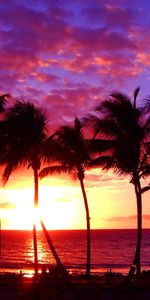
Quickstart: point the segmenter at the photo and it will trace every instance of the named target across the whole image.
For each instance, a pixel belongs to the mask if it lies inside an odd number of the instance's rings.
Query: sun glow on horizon
[[[66,191],[70,191],[70,198],[72,193],[72,187],[52,186],[53,187],[43,186],[39,188],[39,207],[35,209],[34,206],[34,192],[32,188],[22,189],[13,189],[4,191],[5,197],[1,204],[0,214],[2,221],[2,226],[5,230],[6,228],[17,229],[24,229],[28,230],[33,228],[33,224],[36,220],[37,229],[41,229],[40,220],[41,218],[48,229],[64,229],[73,227],[78,214],[78,202],[74,201],[69,201],[67,193],[67,199],[65,195]]]
[[[56,178],[44,179],[39,185],[39,209],[34,212],[34,189],[32,176],[26,176],[27,180],[19,180],[19,176],[18,176],[4,188],[0,188],[0,213],[2,229],[27,230],[32,230],[35,216],[36,214],[37,224],[37,230],[41,229],[40,218],[42,219],[45,225],[48,230],[75,229],[86,229],[86,218],[83,198],[80,186],[78,182],[74,183],[64,177],[60,179]],[[85,188],[88,200],[91,222],[91,229],[136,228],[137,221],[136,218],[136,201],[133,187],[128,181],[115,178],[111,173],[107,175],[106,180],[100,180],[99,175],[95,177],[90,173],[89,178],[85,178]],[[150,217],[146,214],[149,210],[149,193],[145,193],[143,200],[143,228],[150,228]]]

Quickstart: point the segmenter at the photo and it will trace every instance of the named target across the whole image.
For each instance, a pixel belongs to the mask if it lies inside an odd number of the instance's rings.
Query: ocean
[[[134,256],[136,241],[136,230],[132,229],[124,230],[91,230],[91,267],[92,273],[103,273],[111,269],[112,271],[116,272],[127,273]],[[20,272],[20,270],[24,273],[29,274],[33,273],[33,258],[34,260],[33,251],[32,231],[10,231],[6,230],[1,232],[1,242],[0,265],[0,272]],[[58,230],[56,231],[48,231],[59,256],[62,262],[71,273],[85,273],[86,257],[86,230]],[[55,261],[50,250],[42,231],[38,231],[37,235],[38,241],[38,256],[40,268],[42,264],[51,265],[55,265]],[[144,270],[150,269],[150,229],[144,229],[143,234],[141,254],[141,265]]]

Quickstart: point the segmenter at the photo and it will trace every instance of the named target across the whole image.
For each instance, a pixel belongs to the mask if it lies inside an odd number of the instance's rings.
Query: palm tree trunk
[[[38,259],[37,242],[36,225],[36,220],[34,220],[33,231],[33,237],[34,253],[34,267],[35,275],[39,274],[38,273]],[[35,211],[38,206],[38,171],[35,167],[34,170],[34,197],[34,209]]]
[[[33,238],[34,252],[34,270],[36,276],[38,273],[38,259],[37,244],[37,239],[36,230],[36,226],[34,223],[33,228]]]
[[[139,176],[136,174],[135,174],[133,179],[135,191],[137,204],[137,234],[136,249],[134,259],[132,265],[128,274],[129,277],[132,277],[132,269],[134,272],[134,265],[136,268],[136,272],[137,276],[140,276],[141,272],[141,264],[140,260],[141,252],[142,231],[142,193],[140,181]]]
[[[86,270],[86,274],[89,278],[90,275],[91,261],[91,252],[90,235],[90,221],[89,210],[87,198],[84,186],[83,179],[81,179],[79,178],[80,183],[83,196],[84,202],[86,213],[87,229],[87,257]]]
[[[47,241],[51,251],[56,261],[57,265],[61,272],[66,273],[66,270],[61,261],[56,251],[52,241],[46,228],[43,221],[41,219],[41,225]]]
[[[141,187],[140,182],[138,177],[135,182],[135,189],[137,204],[137,239],[136,250],[134,259],[133,264],[136,266],[137,270],[137,275],[140,275],[141,273],[141,265],[140,261],[141,251],[142,231],[142,200]]]
[[[61,261],[60,260],[52,242],[50,238],[47,230],[42,220],[41,219],[41,224],[44,234],[54,257],[61,272],[65,273],[66,271]],[[36,226],[35,222],[33,228],[33,232],[34,250],[34,260],[35,274],[38,274],[38,258],[37,243]],[[38,206],[38,169],[34,168],[34,188],[35,186],[34,195],[34,208],[36,209]]]

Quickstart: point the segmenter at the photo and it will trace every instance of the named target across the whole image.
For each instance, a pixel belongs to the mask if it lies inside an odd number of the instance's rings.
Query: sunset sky
[[[140,97],[146,97],[150,92],[150,1],[136,0],[108,0],[15,0],[0,0],[0,93],[11,93],[12,98],[23,98],[34,101],[37,105],[42,105],[48,117],[48,127],[51,134],[60,125],[71,124],[76,116],[81,117],[87,113],[92,111],[93,107],[114,90],[118,90],[126,93],[132,97],[134,90],[137,86],[141,86]],[[99,169],[95,171],[87,172],[85,180],[85,185],[89,202],[92,228],[136,228],[136,204],[133,187],[129,182],[129,178],[122,178],[115,176],[111,172],[102,174]],[[78,182],[72,182],[68,176],[46,178],[40,182],[40,198],[41,212],[48,229],[86,228],[85,214],[82,196]],[[32,228],[33,212],[33,179],[31,170],[21,169],[13,173],[7,185],[0,190],[2,228],[8,228],[25,229]],[[143,197],[143,224],[145,228],[150,228],[150,209],[149,192]]]

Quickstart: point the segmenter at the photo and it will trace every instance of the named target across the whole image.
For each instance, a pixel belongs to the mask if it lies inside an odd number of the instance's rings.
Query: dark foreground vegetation
[[[42,274],[37,277],[28,278],[21,275],[11,274],[0,274],[0,300],[30,300],[50,300],[97,300],[101,299],[108,300],[131,300],[135,299],[148,300],[150,292],[150,274],[141,274],[140,280],[136,278],[131,281],[133,282],[128,282],[126,277],[120,274],[114,273],[110,274],[106,273],[106,274],[99,276],[93,276],[93,274],[89,280],[84,276],[74,276],[72,275],[67,278],[58,277],[52,278],[49,274],[45,275]]]

